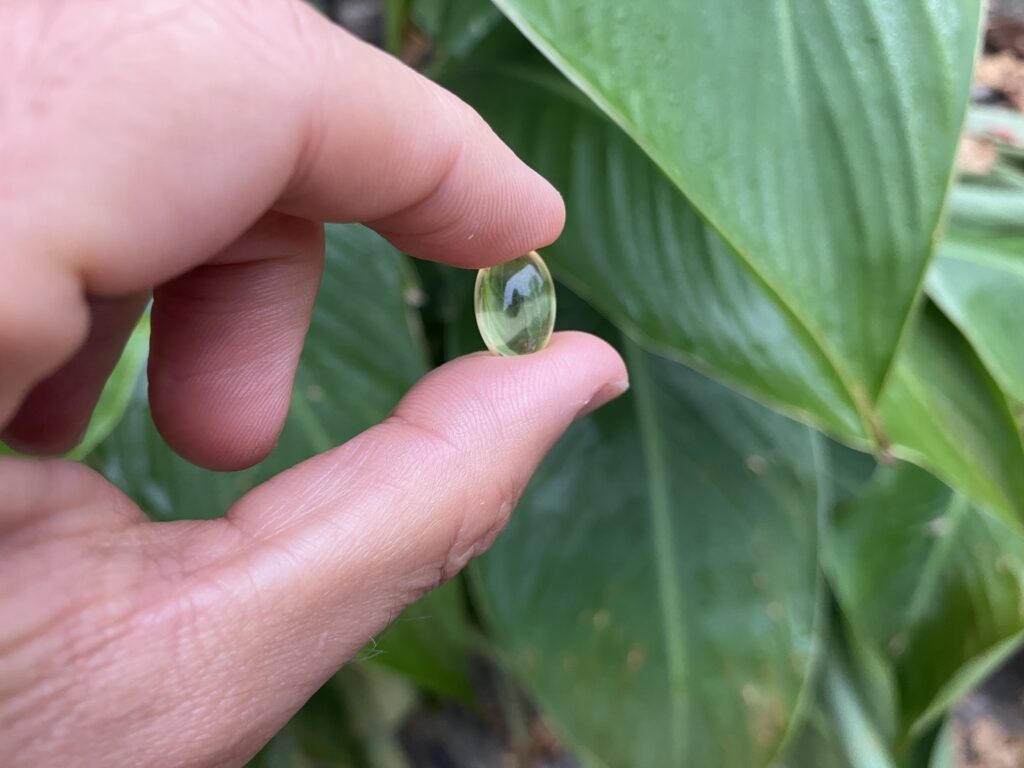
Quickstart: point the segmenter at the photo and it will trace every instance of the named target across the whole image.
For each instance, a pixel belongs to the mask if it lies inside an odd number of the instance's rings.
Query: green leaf
[[[678,319],[685,309],[665,314],[647,294],[669,296],[682,303],[693,290],[684,284],[708,262],[725,273],[719,281],[698,285],[717,294],[722,314],[745,304],[750,283],[758,284],[748,316],[779,326],[779,335],[755,334],[742,361],[763,379],[787,381],[774,392],[790,410],[804,410],[823,426],[874,436],[879,398],[913,308],[932,248],[964,116],[981,11],[979,0],[820,0],[806,3],[723,0],[713,4],[683,0],[555,2],[548,0],[493,0],[514,23],[650,156],[722,238],[701,247],[693,221],[669,214],[675,203],[662,204],[655,215],[640,217],[624,187],[631,169],[616,161],[614,147],[589,175],[591,197],[620,195],[619,205],[596,205],[591,216],[606,216],[640,243],[616,251],[606,267],[574,281],[603,308],[612,293],[654,317],[644,328],[652,339],[686,350],[678,341],[693,331]],[[661,236],[673,241],[686,262],[651,247]],[[739,331],[725,316],[720,334]],[[520,105],[496,87],[492,90],[516,109]],[[780,351],[756,343],[777,337]],[[811,372],[813,384],[791,385]],[[619,281],[643,281],[643,292]],[[735,286],[738,271],[746,275],[743,286]]]
[[[544,252],[554,272],[631,336],[653,350],[677,358],[753,396],[780,411],[823,428],[844,441],[864,448],[877,439],[876,449],[921,463],[961,490],[1008,513],[1024,514],[1024,452],[1003,396],[962,338],[932,308],[926,308],[904,348],[868,430],[860,422],[852,399],[824,353],[791,312],[741,261],[632,141],[589,106],[566,82],[530,69],[462,79],[455,84],[512,146],[562,190],[569,214],[563,237]]]
[[[878,465],[873,456],[854,450],[834,441],[827,441],[828,458],[832,483],[833,505],[842,503],[858,495],[863,487],[870,479]]]
[[[948,719],[943,725],[934,746],[931,760],[929,764],[929,768],[956,768],[957,764],[955,749],[955,742],[950,721]]]
[[[822,440],[818,435],[677,364],[648,354],[627,342],[632,391],[574,427],[553,450],[526,491],[507,531],[473,569],[476,592],[493,632],[544,711],[575,750],[595,764],[641,766],[690,765],[749,768],[770,763],[798,715],[818,653],[823,618],[821,582],[816,561],[819,518],[828,503]],[[561,307],[572,304],[563,291]]]
[[[1024,328],[1024,230],[1020,237],[990,237],[953,233],[940,245],[939,253],[929,272],[927,286],[929,295],[967,338],[1001,387],[1018,403],[1024,403],[1024,350],[1019,331]],[[1024,217],[1017,223],[1024,228]]]
[[[796,736],[775,768],[940,768],[937,760],[949,746],[941,729],[930,729],[917,738],[900,754],[894,753],[890,742],[879,727],[877,714],[870,699],[864,695],[863,678],[857,675],[857,666],[847,655],[847,649],[839,638],[833,637],[820,677],[815,698]]]
[[[823,684],[825,701],[830,715],[836,727],[835,734],[848,764],[853,768],[897,768],[881,736],[875,728],[846,671],[833,656],[825,668]]]
[[[1024,238],[1024,189],[1010,189],[998,188],[980,184],[960,184],[952,190],[950,201],[950,226],[963,230],[991,234],[1014,235]]]
[[[393,55],[400,57],[402,52],[406,30],[411,12],[412,0],[383,0],[383,7],[385,48]]]
[[[709,372],[791,414],[819,422],[836,433],[857,435],[867,442],[852,403],[831,366],[804,329],[770,291],[743,266],[724,241],[705,224],[694,209],[629,138],[591,107],[576,90],[560,79],[530,70],[485,74],[454,83],[511,146],[562,191],[568,211],[567,227],[561,238],[543,253],[558,276],[643,344]]]
[[[489,0],[416,0],[413,10],[414,17],[436,46],[447,55],[459,59],[466,57],[504,21],[502,15]]]
[[[785,752],[772,768],[854,768],[846,758],[838,737],[836,720],[822,703],[815,701],[809,708],[802,719],[799,730],[791,743],[787,745]]]
[[[908,739],[936,721],[946,708],[1017,647],[1024,633],[1024,533],[1017,524],[1009,524],[978,509],[921,470],[906,464],[897,468],[879,470],[862,496],[841,509],[835,519],[826,559],[835,592],[852,632],[892,671],[898,716],[897,743],[905,747]]]
[[[1019,519],[1024,513],[1024,448],[1018,426],[1003,393],[965,339],[934,306],[926,304],[907,346],[901,355],[881,404],[881,416],[892,439],[890,454],[924,466],[977,501],[1000,511],[1009,519]]]
[[[383,419],[427,367],[418,319],[406,306],[405,294],[416,290],[406,259],[377,235],[359,226],[328,226],[325,272],[296,378],[287,424],[272,455],[256,467],[236,473],[211,473],[186,462],[168,448],[151,422],[144,380],[140,382],[122,424],[94,455],[93,464],[139,503],[146,512],[158,520],[221,516],[240,496],[260,482],[314,454],[328,450]],[[399,618],[394,629],[384,633],[367,652],[443,695],[468,697],[465,615],[453,588],[431,593]]]
[[[965,128],[967,133],[993,141],[1000,150],[1012,152],[1024,148],[1024,116],[1019,111],[1002,107],[978,105],[972,105],[968,112]]]

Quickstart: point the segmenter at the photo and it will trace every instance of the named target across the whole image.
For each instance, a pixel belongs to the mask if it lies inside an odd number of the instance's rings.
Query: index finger
[[[115,296],[146,290],[184,273],[228,247],[270,209],[313,220],[366,221],[409,254],[462,266],[480,266],[508,259],[555,239],[565,212],[557,191],[515,157],[468,106],[399,62],[348,35],[299,0],[262,3],[88,0],[55,6],[18,0],[0,5],[0,81],[9,114],[0,146],[0,275],[0,363],[12,376],[0,384],[0,423],[30,387],[56,369],[83,342],[89,321],[84,295]]]

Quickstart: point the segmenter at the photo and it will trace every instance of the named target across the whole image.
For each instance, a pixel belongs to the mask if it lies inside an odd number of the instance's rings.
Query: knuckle
[[[507,525],[521,493],[518,488],[513,488],[509,493],[503,494],[498,502],[482,502],[474,509],[471,504],[464,506],[457,523],[440,570],[440,583],[450,580],[465,568],[468,563],[488,550]]]

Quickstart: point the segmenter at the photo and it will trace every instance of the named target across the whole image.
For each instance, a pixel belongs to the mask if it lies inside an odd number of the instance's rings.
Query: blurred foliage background
[[[1024,728],[1001,710],[1022,711],[1023,675],[1008,667],[986,689],[963,698],[1015,654],[1024,636],[1024,81],[1024,10],[1019,2],[995,3],[986,36],[981,0],[826,0],[806,4],[671,0],[347,0],[319,4],[322,11],[451,88],[478,109],[507,143],[563,191],[569,215],[565,235],[544,253],[559,282],[559,326],[596,332],[624,351],[634,385],[627,396],[574,426],[541,467],[503,537],[463,575],[413,606],[318,693],[252,762],[264,766],[679,766],[854,768],[1024,765]],[[359,225],[328,225],[327,268],[281,441],[267,461],[243,473],[213,474],[191,466],[163,445],[149,418],[144,373],[148,326],[138,327],[75,456],[85,457],[158,519],[217,516],[255,483],[378,422],[428,367],[482,346],[471,318],[472,274],[411,261]]]

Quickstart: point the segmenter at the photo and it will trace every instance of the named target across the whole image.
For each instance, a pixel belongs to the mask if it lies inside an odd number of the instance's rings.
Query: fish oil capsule
[[[475,316],[480,333],[489,350],[503,356],[527,354],[541,350],[550,340],[555,320],[556,304],[554,285],[548,268],[538,253],[534,251],[514,260],[479,270],[476,281],[474,296]]]

